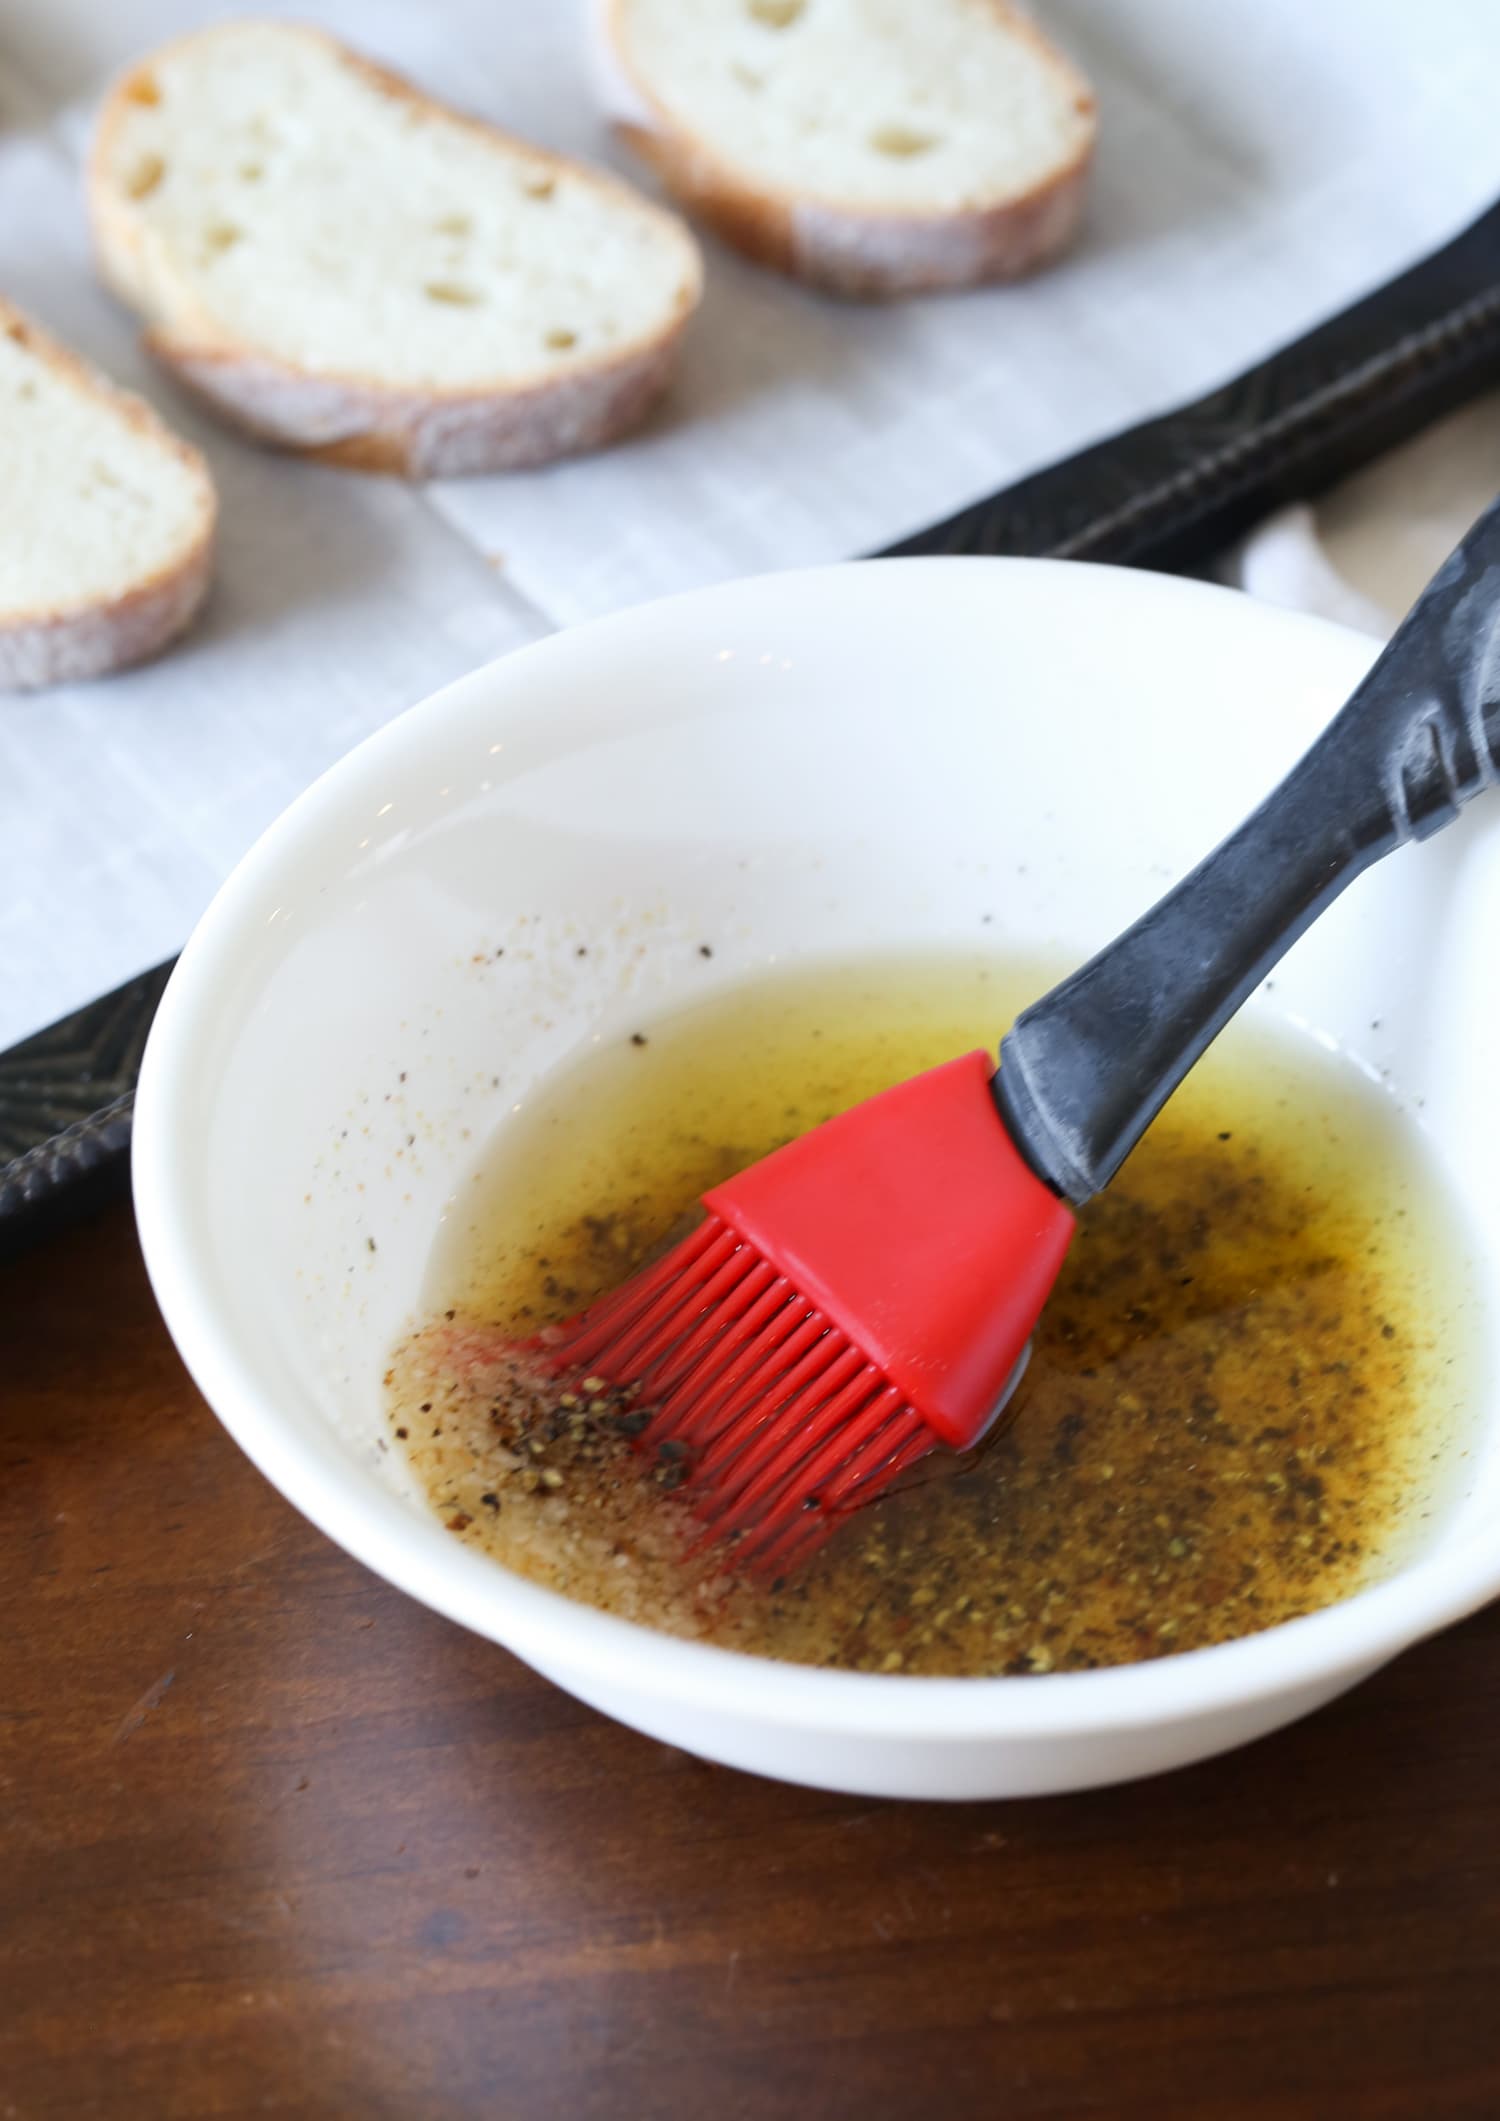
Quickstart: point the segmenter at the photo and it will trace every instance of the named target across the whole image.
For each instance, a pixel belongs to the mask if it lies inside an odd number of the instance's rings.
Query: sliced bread
[[[1095,132],[1094,100],[1085,80],[1008,0],[596,0],[596,57],[601,88],[619,131],[654,165],[670,192],[752,257],[838,294],[891,298],[1013,277],[1042,264],[1069,240],[1079,220]]]
[[[523,467],[610,442],[639,421],[667,384],[680,334],[701,293],[700,255],[686,226],[617,179],[525,144],[444,107],[315,29],[249,20],[188,34],[137,64],[108,95],[97,129],[87,185],[98,258],[105,280],[147,320],[149,346],[226,417],[271,442],[353,466],[436,476]]]
[[[0,300],[0,463],[3,467],[3,503],[0,507],[0,688],[20,689],[94,677],[155,654],[187,625],[207,593],[217,501],[201,455],[176,438],[143,402],[115,387],[10,305]]]

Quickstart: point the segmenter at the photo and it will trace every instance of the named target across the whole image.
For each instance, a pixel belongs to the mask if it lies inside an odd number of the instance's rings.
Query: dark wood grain
[[[0,1279],[0,2116],[526,2116],[610,2117],[908,2116],[1329,2117],[1500,2116],[1500,1610],[1426,1646],[1320,1717],[1236,1757],[1131,1789],[1043,1802],[944,1809],[820,1796],[717,1770],[611,1725],[372,1578],[295,1517],[222,1435],[185,1377],[156,1314],[122,1210],[11,1266]]]

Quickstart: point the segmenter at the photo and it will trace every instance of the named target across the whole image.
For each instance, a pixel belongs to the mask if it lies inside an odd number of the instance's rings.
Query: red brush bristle
[[[934,1445],[962,1451],[978,1440],[1004,1401],[1073,1229],[1071,1213],[1029,1170],[1007,1135],[992,1094],[992,1060],[979,1050],[898,1086],[813,1130],[704,1196],[708,1219],[671,1254],[581,1316],[528,1344],[554,1367],[635,1389],[647,1451],[672,1446],[707,1541],[732,1541],[736,1561],[779,1573],[807,1556],[843,1516],[874,1499]]]
[[[632,1385],[650,1419],[637,1441],[649,1453],[668,1441],[686,1448],[684,1490],[705,1530],[700,1545],[732,1540],[735,1563],[778,1574],[806,1559],[849,1511],[869,1503],[940,1440],[878,1368],[777,1270],[718,1217],[711,1214],[690,1236],[651,1268],[567,1324],[549,1329],[530,1345],[557,1370],[592,1372],[615,1386]]]

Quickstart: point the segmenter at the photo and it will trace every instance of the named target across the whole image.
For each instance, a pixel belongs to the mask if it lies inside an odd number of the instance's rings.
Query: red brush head
[[[785,1566],[809,1551],[844,1512],[868,1500],[935,1444],[962,1451],[978,1440],[1001,1405],[1075,1229],[1071,1211],[1034,1176],[1012,1144],[991,1094],[992,1060],[981,1050],[914,1078],[815,1129],[704,1197],[709,1220],[663,1261],[537,1344],[559,1366],[588,1368],[615,1385],[635,1384],[652,1418],[641,1439],[648,1449],[672,1441],[686,1448],[687,1489],[713,1537],[738,1534],[743,1557]]]

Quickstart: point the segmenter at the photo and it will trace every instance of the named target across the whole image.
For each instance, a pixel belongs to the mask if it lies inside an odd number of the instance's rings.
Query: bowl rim
[[[607,1695],[621,1690],[732,1719],[872,1739],[914,1742],[1073,1738],[1196,1720],[1283,1694],[1333,1690],[1500,1594],[1500,1555],[1479,1527],[1335,1605],[1224,1644],[1094,1671],[966,1678],[857,1672],[791,1665],[669,1635],[565,1598],[468,1547],[368,1475],[351,1482],[348,1455],[326,1430],[303,1430],[256,1378],[253,1357],[215,1317],[210,1281],[192,1239],[194,1170],[172,1126],[239,942],[279,900],[274,881],[360,780],[386,781],[394,757],[481,710],[489,721],[525,704],[529,675],[548,663],[585,670],[627,637],[656,631],[669,651],[672,613],[684,606],[727,608],[842,593],[851,578],[870,583],[873,615],[892,613],[891,575],[920,599],[923,578],[968,574],[991,586],[997,569],[1066,576],[1086,605],[1104,593],[1157,601],[1163,610],[1231,608],[1263,631],[1337,636],[1348,644],[1352,678],[1373,653],[1370,640],[1326,620],[1262,605],[1219,585],[1069,561],[937,556],[914,560],[860,561],[745,578],[656,600],[556,633],[480,667],[404,711],[329,767],[260,836],[220,888],[186,944],[158,1009],[139,1074],[132,1155],[136,1215],[151,1286],[182,1358],[217,1418],[270,1482],[333,1542],[417,1600],[535,1664]]]

